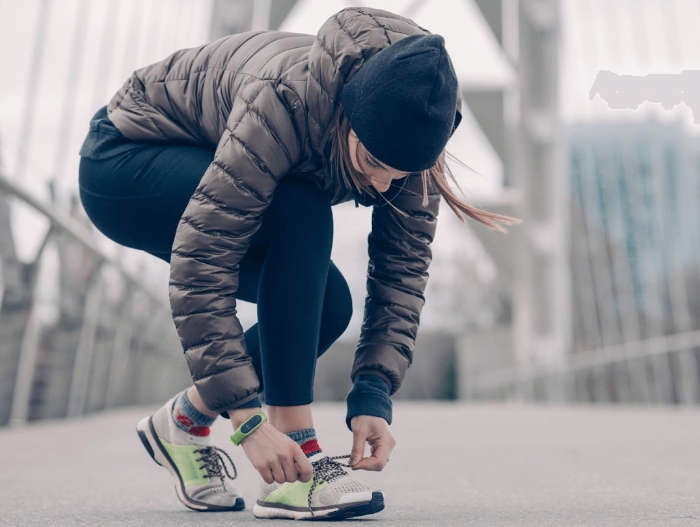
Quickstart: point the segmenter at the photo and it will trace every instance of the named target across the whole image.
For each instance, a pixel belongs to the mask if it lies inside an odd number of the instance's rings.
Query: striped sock
[[[196,409],[187,397],[187,390],[184,390],[178,397],[173,406],[172,417],[176,425],[181,429],[189,434],[202,437],[209,436],[210,432],[210,427],[217,418],[207,416]]]
[[[305,455],[309,458],[317,454],[323,453],[317,441],[316,432],[314,428],[309,428],[287,433],[286,435],[296,442],[301,448]]]

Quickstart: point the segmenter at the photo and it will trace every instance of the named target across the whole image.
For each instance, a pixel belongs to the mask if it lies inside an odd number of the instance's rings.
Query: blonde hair
[[[469,168],[444,150],[434,166],[419,173],[422,179],[423,187],[423,206],[428,205],[428,185],[434,186],[460,220],[465,223],[465,215],[475,220],[491,229],[506,232],[505,226],[521,223],[519,219],[482,210],[467,204],[459,199],[448,183],[447,176],[459,187],[449,167],[445,161],[447,157],[465,167]],[[331,145],[330,162],[336,173],[339,174],[346,186],[356,188],[361,192],[373,197],[377,197],[377,192],[365,175],[355,169],[351,159],[348,141],[351,125],[340,106],[336,113],[330,137]]]

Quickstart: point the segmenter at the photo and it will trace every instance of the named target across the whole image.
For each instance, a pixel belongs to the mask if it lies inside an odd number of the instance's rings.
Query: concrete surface
[[[700,526],[700,410],[663,408],[560,407],[396,403],[394,432],[399,442],[384,473],[360,473],[361,478],[384,489],[388,508],[375,516],[351,521],[390,526],[637,526]],[[250,511],[257,490],[256,475],[241,451],[226,442],[230,424],[221,420],[214,427],[215,442],[231,453],[239,469],[239,483],[248,504],[247,511],[228,513],[199,513],[188,510],[177,501],[169,474],[147,456],[134,431],[135,422],[152,409],[140,408],[111,412],[79,420],[44,423],[0,431],[0,526],[234,526],[263,525]],[[343,404],[322,404],[317,407],[316,420],[321,443],[329,455],[349,453],[352,438],[343,425]]]

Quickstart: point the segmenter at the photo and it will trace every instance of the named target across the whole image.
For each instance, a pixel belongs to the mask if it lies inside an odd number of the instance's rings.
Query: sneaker
[[[176,480],[176,489],[179,500],[188,508],[199,511],[232,511],[245,509],[244,501],[237,489],[226,481],[226,477],[232,480],[236,478],[236,468],[228,454],[222,449],[210,445],[210,438],[191,435],[179,428],[172,419],[172,411],[177,395],[152,415],[141,420],[137,426],[137,432],[145,448],[156,463],[166,468]],[[233,469],[232,477],[221,454],[227,458]]]
[[[293,483],[273,484],[262,483],[260,496],[253,508],[253,515],[258,518],[267,518],[339,520],[376,513],[384,509],[384,500],[383,493],[348,475],[343,468],[349,466],[337,462],[336,459],[349,458],[349,456],[327,457],[319,454],[310,458],[314,471],[313,479],[306,483],[299,481]]]

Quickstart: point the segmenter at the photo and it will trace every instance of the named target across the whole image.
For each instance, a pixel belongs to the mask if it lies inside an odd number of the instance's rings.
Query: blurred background
[[[690,106],[646,102],[631,109],[613,109],[591,89],[599,71],[638,76],[700,69],[699,47],[700,3],[691,0],[311,0],[0,0],[0,255],[2,290],[0,310],[0,425],[86,414],[117,406],[162,402],[188,384],[189,376],[172,320],[167,296],[168,266],[154,257],[115,245],[90,226],[77,197],[78,153],[90,119],[136,69],[162,59],[178,49],[195,46],[241,31],[270,29],[315,34],[327,17],[348,6],[370,6],[396,12],[445,37],[463,91],[465,117],[447,149],[472,170],[453,167],[466,199],[475,205],[524,219],[505,236],[472,223],[463,226],[446,207],[441,212],[415,358],[397,398],[537,401],[563,403],[700,404],[698,357],[700,326],[700,131]],[[318,364],[316,394],[318,400],[343,400],[350,387],[349,374],[362,316],[371,210],[347,204],[335,207],[334,260],[351,284],[355,311],[350,328]],[[254,323],[256,307],[240,303],[243,326]]]

